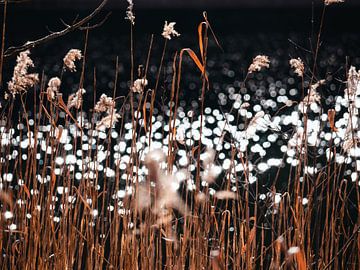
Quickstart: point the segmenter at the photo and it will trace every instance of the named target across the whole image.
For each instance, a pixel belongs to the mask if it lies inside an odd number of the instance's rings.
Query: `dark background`
[[[209,8],[233,8],[256,7],[308,7],[312,5],[312,3],[317,4],[321,4],[322,0],[133,0],[137,8]],[[32,7],[39,8],[87,8],[95,5],[102,1],[98,0],[33,0],[27,5],[32,5]],[[109,0],[109,5],[112,7],[121,8],[127,5],[127,0]],[[359,0],[346,0],[346,5],[359,6],[360,2]]]
[[[309,33],[316,29],[320,20],[324,0],[134,0],[134,10],[136,17],[137,29],[153,33],[162,27],[165,20],[177,22],[177,28],[182,32],[193,31],[194,26],[201,20],[203,11],[207,11],[209,18],[214,24],[220,34],[258,31],[287,32],[301,31]],[[63,26],[60,22],[60,18],[70,23],[78,14],[80,18],[86,15],[100,4],[102,0],[11,0],[8,9],[8,34],[18,37],[20,32],[23,38],[34,39],[39,35],[58,30]],[[360,0],[346,0],[345,3],[330,5],[326,10],[325,22],[326,28],[332,31],[351,32],[357,31],[357,24],[360,7]],[[112,15],[102,29],[105,30],[113,28],[120,32],[128,30],[127,23],[123,20],[128,4],[126,0],[109,0],[103,12],[96,17],[94,21],[103,19],[107,12],[111,11]],[[2,12],[0,12],[0,19],[2,19]]]
[[[207,10],[209,20],[223,48],[222,52],[212,41],[209,51],[209,61],[215,63],[209,68],[216,93],[223,92],[229,86],[243,80],[245,71],[256,54],[266,54],[273,59],[272,69],[267,73],[276,81],[285,81],[281,87],[291,88],[296,85],[287,85],[290,70],[288,64],[289,58],[300,57],[305,60],[308,66],[312,66],[313,52],[323,8],[323,0],[196,0],[134,0],[134,10],[136,17],[134,33],[135,65],[144,64],[149,46],[151,35],[155,34],[150,64],[153,68],[150,75],[155,76],[163,45],[161,33],[165,20],[176,22],[176,29],[181,33],[180,37],[170,41],[165,60],[171,65],[173,54],[180,48],[193,48],[197,53],[197,26],[203,20],[202,11]],[[90,31],[88,42],[88,54],[85,87],[91,93],[94,67],[97,71],[99,89],[104,90],[113,89],[115,59],[119,56],[120,66],[120,88],[125,94],[128,90],[129,66],[129,22],[124,19],[128,4],[126,0],[109,0],[105,10],[99,13],[90,23],[95,24],[103,19],[110,10],[111,15],[102,26]],[[76,17],[81,18],[88,15],[102,0],[20,0],[19,4],[13,1],[9,4],[8,11],[5,47],[18,46],[28,41],[37,39],[52,32],[64,29],[63,21],[70,24]],[[319,58],[321,62],[317,77],[324,78],[331,74],[336,74],[336,79],[343,79],[345,64],[360,65],[360,39],[358,25],[360,0],[346,0],[346,2],[327,7],[322,32],[322,40]],[[44,71],[46,76],[59,76],[62,58],[70,48],[84,48],[85,38],[85,31],[76,31],[68,35],[31,49],[37,72]],[[16,56],[5,59],[4,74],[4,82],[10,81]],[[65,87],[69,93],[75,91],[78,74],[67,74],[63,80],[68,80],[69,87]],[[195,76],[184,79],[191,84],[199,81],[196,69],[190,68]],[[235,76],[230,78],[226,75],[229,70],[235,72]],[[0,11],[0,21],[2,21],[2,10]]]

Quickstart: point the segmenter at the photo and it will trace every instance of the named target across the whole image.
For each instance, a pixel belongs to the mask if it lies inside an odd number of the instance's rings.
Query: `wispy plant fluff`
[[[114,123],[116,123],[121,116],[116,112],[115,103],[115,101],[110,97],[108,97],[104,94],[102,94],[94,109],[96,113],[101,113],[105,112],[107,114],[97,123],[96,128],[98,130],[104,129],[112,127]]]
[[[39,81],[39,77],[38,74],[34,73],[32,74],[28,74],[28,68],[30,67],[34,67],[33,60],[29,57],[30,51],[28,50],[25,51],[20,53],[18,57],[17,58],[17,64],[14,69],[12,80],[8,83],[8,91],[15,97],[16,94],[20,94],[25,92],[30,88],[34,86]]]
[[[202,176],[202,180],[205,181],[210,184],[214,182],[221,172],[221,167],[215,165],[215,161],[216,151],[210,148],[206,148],[208,149],[201,155],[201,159],[203,163],[204,170],[201,174]]]
[[[144,89],[148,84],[148,80],[146,79],[139,79],[135,80],[132,87],[131,88],[132,91],[136,93],[141,93],[145,90]]]
[[[71,49],[66,55],[63,60],[64,64],[64,67],[70,71],[73,72],[77,71],[76,70],[75,60],[79,60],[83,57],[82,56],[81,50],[75,49]]]
[[[115,106],[115,102],[112,98],[107,96],[106,94],[102,94],[100,98],[100,99],[95,106],[94,110],[98,113],[105,112],[110,113],[112,109],[113,110]]]
[[[59,90],[61,85],[61,81],[58,77],[54,77],[50,79],[48,83],[48,87],[46,93],[47,91],[47,96],[48,100],[54,100],[59,93]]]
[[[127,0],[128,4],[129,4],[127,8],[126,15],[125,19],[130,21],[133,26],[135,23],[135,15],[133,11],[134,3],[133,5],[133,0]]]
[[[148,170],[148,180],[155,182],[155,197],[154,208],[151,210],[161,219],[165,217],[169,208],[177,209],[180,213],[185,214],[186,212],[186,205],[177,192],[177,190],[179,187],[179,179],[174,175],[170,174],[164,170],[161,166],[166,160],[165,154],[161,150],[157,149],[149,152],[146,156],[144,161],[146,166]],[[142,200],[147,198],[145,192],[142,197],[137,197],[141,205]]]
[[[262,55],[257,55],[253,60],[253,61],[248,70],[249,73],[253,73],[254,72],[259,71],[263,68],[269,68],[269,62],[270,64],[269,58],[268,56]]]
[[[75,94],[71,94],[68,99],[68,105],[67,103],[68,109],[70,109],[74,107],[77,109],[80,109],[83,101],[83,96],[86,92],[86,90],[82,88],[83,89],[79,89]]]
[[[299,77],[303,77],[304,73],[304,64],[300,58],[296,58],[298,59],[291,59],[289,63],[290,63],[290,66],[294,69],[294,73],[298,75]]]
[[[357,132],[353,132],[352,128],[353,129],[357,128],[358,111],[358,107],[356,105],[358,97],[360,94],[360,71],[356,71],[355,67],[351,66],[348,72],[347,85],[347,89],[345,89],[345,93],[344,97],[348,104],[348,109],[352,116],[348,118],[347,123],[347,127],[345,132],[346,136],[343,145],[343,149],[348,155],[356,147],[359,142],[359,138]]]
[[[165,21],[165,22],[162,35],[165,39],[167,39],[171,40],[171,36],[176,37],[180,36],[180,35],[174,28],[174,27],[176,23],[174,22],[170,22],[169,25],[167,21]]]
[[[121,117],[120,114],[116,113],[116,109],[114,108],[112,112],[101,119],[96,125],[96,129],[99,130],[103,130],[109,128],[111,128],[118,120]]]
[[[321,80],[316,83],[310,86],[310,90],[312,91],[316,91],[320,86],[325,84],[326,81],[325,80]]]
[[[345,89],[345,98],[349,101],[353,101],[356,96],[360,94],[360,71],[358,72],[357,72],[355,67],[351,66],[348,72],[347,89]]]
[[[337,3],[342,3],[345,1],[343,0],[326,0],[324,1],[325,5],[329,5]]]
[[[306,111],[307,110],[307,106],[309,106],[313,104],[320,104],[321,100],[321,97],[317,90],[321,85],[325,84],[325,80],[320,80],[320,81],[310,86],[308,93],[308,95],[306,95],[300,103],[299,105],[299,109],[302,111]]]

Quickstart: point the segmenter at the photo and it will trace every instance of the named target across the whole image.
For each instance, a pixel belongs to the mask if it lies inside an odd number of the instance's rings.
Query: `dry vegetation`
[[[259,181],[254,180],[253,166],[260,170],[264,167],[251,160],[249,140],[265,126],[275,132],[280,124],[261,110],[249,119],[238,114],[237,123],[244,123],[245,129],[235,131],[228,120],[221,122],[218,145],[212,145],[204,140],[206,96],[211,89],[206,70],[208,39],[212,38],[219,44],[206,16],[198,28],[199,50],[181,49],[174,55],[171,88],[168,93],[169,105],[166,115],[167,123],[157,126],[155,119],[157,95],[168,42],[179,35],[173,22],[165,23],[163,33],[164,47],[156,81],[151,83],[147,77],[152,40],[146,60],[134,79],[135,69],[132,37],[135,26],[135,17],[132,1],[128,0],[127,18],[130,26],[131,84],[128,96],[117,96],[118,60],[115,69],[115,84],[112,97],[102,95],[89,112],[83,111],[83,95],[89,94],[83,89],[87,42],[82,50],[70,50],[63,60],[64,67],[59,77],[47,78],[45,74],[37,74],[26,44],[18,57],[12,80],[8,84],[2,83],[6,98],[1,107],[0,206],[0,269],[270,269],[358,269],[360,240],[358,215],[359,207],[359,125],[358,113],[360,93],[360,74],[353,67],[348,69],[347,81],[342,85],[344,96],[334,101],[334,108],[325,113],[321,107],[321,96],[318,91],[326,82],[315,77],[321,30],[318,35],[313,67],[305,66],[301,59],[288,59],[296,75],[303,82],[305,77],[311,81],[307,89],[303,83],[303,98],[299,103],[287,101],[285,106],[292,107],[298,117],[295,121],[293,134],[289,138],[283,161],[275,165],[278,169],[271,179],[273,187],[265,194],[259,194]],[[182,89],[182,72],[198,72],[200,84],[200,105],[198,118],[188,113],[189,122],[197,123],[197,139],[188,136],[179,122],[179,94]],[[64,101],[61,91],[61,80],[69,72],[80,72],[79,90]],[[262,72],[271,65],[269,58],[263,55],[255,57],[243,84],[252,73]],[[323,156],[314,156],[321,131],[326,129],[329,135],[327,148]],[[277,185],[285,159],[291,162],[286,189],[278,190]],[[222,167],[218,149],[222,144],[227,144],[230,163]],[[249,104],[239,99],[224,119],[237,109],[246,114]],[[197,70],[188,70],[182,63],[186,56],[195,63]],[[352,161],[357,164],[348,178],[344,175]],[[163,146],[154,141],[155,131],[162,136]],[[4,21],[1,64],[6,53],[4,47],[5,25]],[[183,151],[186,162],[179,162],[178,151]],[[324,167],[316,168],[317,159],[324,159]],[[131,122],[125,122],[124,114],[129,111]],[[342,1],[325,1],[324,7]],[[2,4],[6,14],[7,0]],[[86,35],[91,28],[82,28]],[[11,48],[10,52],[17,52],[17,48]]]

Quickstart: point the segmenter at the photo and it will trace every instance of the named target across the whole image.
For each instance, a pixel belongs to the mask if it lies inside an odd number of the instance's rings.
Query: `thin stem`
[[[6,28],[7,10],[8,0],[4,0],[3,18],[2,32],[1,45],[0,62],[0,88],[2,87],[3,73],[3,66],[4,56],[5,44]]]

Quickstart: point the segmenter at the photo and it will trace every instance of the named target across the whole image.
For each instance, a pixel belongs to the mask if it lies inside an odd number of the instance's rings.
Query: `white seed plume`
[[[296,58],[298,59],[292,59],[289,61],[290,65],[294,70],[294,74],[295,72],[299,77],[303,77],[304,73],[304,64],[300,58]]]
[[[293,255],[299,253],[300,252],[300,248],[296,246],[292,246],[294,247],[290,247],[287,252],[288,252],[289,255]]]
[[[80,60],[82,57],[82,55],[81,50],[75,49],[71,49],[65,56],[63,60],[65,68],[72,72],[75,72],[76,70],[75,62],[76,60]]]
[[[108,112],[106,113],[110,114],[112,110],[115,106],[115,101],[111,98],[113,97],[109,97],[105,94],[102,94],[99,101],[97,103],[94,108],[95,112],[99,113],[104,112]]]
[[[319,104],[321,101],[321,97],[317,90],[321,85],[325,84],[325,80],[321,80],[316,83],[310,86],[308,94],[303,99],[299,104],[299,108],[301,111],[305,111],[307,110],[307,106],[311,106],[310,105],[315,103]]]
[[[133,0],[127,0],[128,4],[129,4],[127,8],[126,15],[125,19],[130,21],[133,26],[135,23],[135,15],[133,11],[134,3],[133,5]]]
[[[174,29],[176,22],[171,22],[168,24],[166,20],[165,22],[162,35],[165,39],[167,39],[171,40],[171,36],[177,37],[181,35]]]
[[[149,181],[153,181],[155,184],[155,195],[154,208],[151,210],[160,217],[161,217],[166,213],[166,209],[170,208],[177,209],[180,213],[185,214],[186,212],[186,205],[177,193],[177,189],[179,188],[179,180],[175,175],[166,173],[161,167],[161,163],[166,160],[165,154],[160,150],[154,150],[149,152],[145,158],[145,164],[148,170],[148,177]],[[138,199],[142,200],[140,197]]]
[[[360,71],[357,72],[355,67],[351,66],[348,72],[347,85],[347,89],[345,89],[345,98],[349,101],[354,101],[356,96],[360,95]]]
[[[248,70],[249,73],[253,73],[254,72],[259,71],[263,68],[269,68],[269,62],[270,64],[269,58],[268,56],[262,55],[257,55],[253,60],[253,61]]]
[[[139,79],[135,80],[132,87],[131,88],[132,91],[136,93],[141,93],[145,90],[144,89],[148,84],[148,80],[146,79]]]
[[[96,126],[96,130],[103,130],[109,128],[111,128],[117,121],[118,123],[118,118],[122,117],[119,115],[121,114],[116,113],[116,111],[114,108],[112,114],[109,114],[104,117],[98,122]]]
[[[61,85],[61,81],[58,77],[54,77],[50,79],[48,83],[47,92],[46,90],[48,100],[54,100],[57,96],[59,94],[59,90]]]
[[[20,53],[18,57],[17,58],[17,64],[14,69],[12,80],[8,83],[8,90],[12,95],[14,98],[16,94],[26,93],[27,89],[32,87],[36,84],[38,83],[39,79],[38,74],[34,73],[32,74],[28,74],[28,68],[30,67],[34,67],[34,66],[33,62],[29,56],[30,52],[31,51],[27,50],[25,51]]]
[[[70,109],[74,107],[79,110],[83,102],[83,96],[86,92],[86,90],[82,88],[75,93],[76,94],[71,94],[68,99],[68,105],[67,103],[68,109]]]
[[[216,152],[214,149],[208,148],[207,149],[203,154],[201,154],[200,158],[202,161],[204,170],[201,174],[202,178],[202,180],[207,182],[208,183],[213,183],[217,178],[221,172],[221,168],[220,167],[215,165],[215,158]]]
[[[112,127],[118,120],[121,116],[121,115],[116,112],[115,103],[115,101],[110,97],[108,97],[104,94],[102,94],[100,98],[100,99],[95,106],[94,111],[98,113],[102,113],[104,112],[107,114],[97,123],[96,128],[97,130],[101,130]]]
[[[312,91],[316,91],[320,86],[325,84],[326,81],[325,80],[321,80],[316,83],[310,86],[310,90]]]
[[[326,0],[324,1],[325,5],[329,5],[338,3],[342,3],[345,1],[343,0]]]

